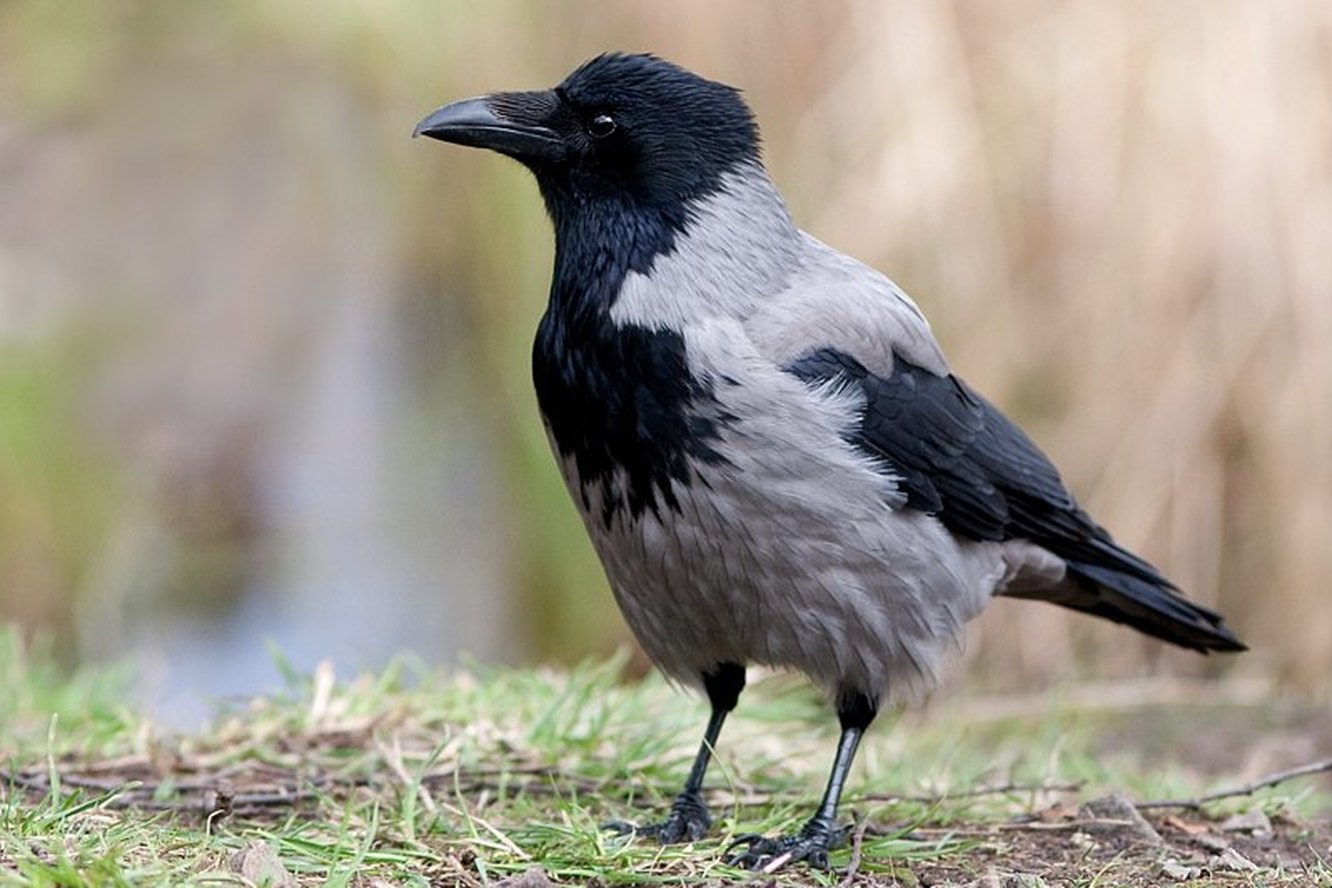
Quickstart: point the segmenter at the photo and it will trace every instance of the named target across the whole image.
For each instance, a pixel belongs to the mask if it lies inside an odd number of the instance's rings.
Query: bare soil
[[[1332,872],[1324,867],[1332,857],[1332,828],[1327,821],[1308,821],[1286,816],[1269,818],[1267,826],[1248,830],[1195,814],[1169,813],[1149,814],[1144,818],[1155,838],[1123,820],[1089,818],[1075,809],[1058,809],[1029,824],[976,824],[953,831],[955,836],[975,839],[979,844],[963,854],[939,861],[915,863],[898,880],[898,884],[926,886],[1049,885],[1155,886],[1166,885],[1330,885]]]

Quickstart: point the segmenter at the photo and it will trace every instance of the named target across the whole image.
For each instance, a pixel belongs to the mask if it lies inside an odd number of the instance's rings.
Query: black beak
[[[567,149],[559,134],[547,124],[558,107],[559,99],[552,91],[537,92],[501,93],[459,101],[436,110],[418,123],[413,132],[413,137],[422,135],[439,140],[467,146],[485,148],[522,160],[558,160],[564,157]]]

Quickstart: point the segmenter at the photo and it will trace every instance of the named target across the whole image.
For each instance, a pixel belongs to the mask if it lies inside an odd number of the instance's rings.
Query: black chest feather
[[[534,347],[533,370],[538,402],[560,455],[576,463],[584,511],[592,508],[591,491],[599,489],[602,495],[601,520],[608,525],[620,512],[636,518],[649,509],[660,516],[663,509],[679,509],[671,485],[691,483],[693,461],[715,463],[722,459],[714,448],[722,419],[715,407],[712,385],[690,374],[683,337],[676,332],[651,330],[634,325],[616,326],[607,316],[586,317],[575,327],[552,306],[541,322]]]
[[[692,465],[722,461],[715,448],[725,416],[717,407],[712,381],[692,374],[685,341],[679,331],[654,329],[613,320],[610,313],[629,274],[650,277],[657,259],[673,253],[690,216],[683,200],[645,205],[617,191],[538,177],[556,230],[556,252],[549,304],[538,328],[533,355],[533,372],[538,402],[560,456],[576,467],[584,512],[591,511],[600,493],[600,519],[608,526],[618,515],[635,519],[647,511],[679,510],[674,489],[693,480]]]

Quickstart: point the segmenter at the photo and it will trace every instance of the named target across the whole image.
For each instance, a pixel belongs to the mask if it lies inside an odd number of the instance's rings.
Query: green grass
[[[126,708],[129,674],[121,669],[61,674],[42,651],[24,650],[12,633],[0,635],[0,750],[8,776],[0,785],[0,885],[138,885],[231,884],[372,885],[481,884],[539,866],[554,880],[578,884],[726,883],[750,876],[724,865],[720,849],[736,835],[797,830],[819,795],[834,742],[834,724],[820,698],[796,679],[767,677],[754,683],[724,733],[709,781],[715,836],[693,845],[663,847],[618,836],[599,827],[609,819],[644,821],[665,809],[688,768],[707,712],[702,702],[655,679],[625,683],[619,659],[562,671],[474,668],[436,674],[405,658],[381,673],[338,682],[328,668],[308,677],[289,671],[286,690],[220,711],[211,730],[196,736],[167,736]],[[1145,768],[1128,750],[1098,751],[1099,717],[1059,703],[1036,719],[971,719],[947,710],[881,722],[866,742],[842,813],[864,829],[858,851],[858,879],[909,884],[930,866],[972,872],[980,855],[992,860],[1033,844],[1022,822],[1060,800],[1069,805],[1114,787],[1140,798],[1198,792],[1201,782],[1178,762]],[[1272,813],[1305,818],[1327,809],[1327,797],[1305,781],[1218,806],[1217,815],[1257,804]],[[778,878],[792,884],[840,885],[853,851],[842,849],[829,874],[799,869]],[[1095,874],[1115,863],[1089,861],[1087,885],[1121,884]],[[966,792],[1007,783],[1019,788],[968,796]],[[1033,788],[1077,782],[1077,791]]]

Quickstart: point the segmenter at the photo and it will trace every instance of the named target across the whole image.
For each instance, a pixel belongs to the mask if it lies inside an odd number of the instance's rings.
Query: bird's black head
[[[575,461],[584,508],[593,509],[593,491],[601,490],[602,520],[608,524],[617,516],[678,507],[675,491],[692,477],[691,465],[721,460],[713,445],[720,435],[709,382],[691,374],[681,331],[616,319],[610,315],[630,274],[650,275],[658,259],[675,251],[692,223],[707,216],[698,210],[702,199],[729,190],[729,173],[750,167],[759,160],[757,127],[737,91],[651,56],[611,54],[589,60],[551,90],[494,94],[447,105],[422,120],[415,132],[443,141],[491,149],[521,161],[535,174],[555,227],[556,247],[549,306],[539,325],[533,352],[533,372],[539,403],[560,454]]]
[[[627,200],[639,207],[677,207],[716,190],[724,173],[759,158],[758,131],[752,115],[735,88],[711,81],[651,55],[605,54],[584,63],[553,90],[494,94],[445,106],[428,116],[417,127],[415,133],[458,144],[489,148],[519,160],[535,173],[553,215],[558,215],[566,201],[581,205],[601,199]]]

